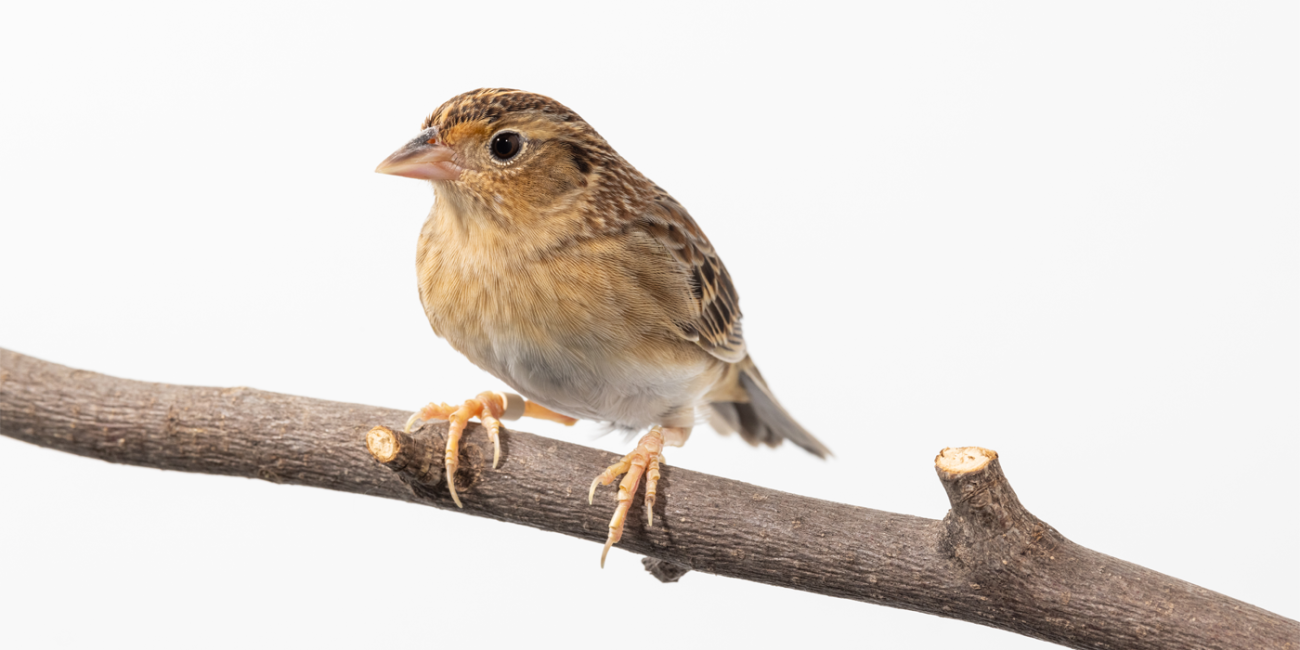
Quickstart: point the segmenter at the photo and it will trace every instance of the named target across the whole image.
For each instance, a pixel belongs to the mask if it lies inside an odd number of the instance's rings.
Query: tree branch
[[[677,579],[688,569],[965,620],[1077,648],[1272,648],[1300,650],[1300,623],[1225,596],[1079,546],[1024,509],[1003,474],[995,453],[977,448],[944,450],[935,463],[953,508],[942,521],[889,513],[788,494],[670,466],[663,468],[654,528],[631,516],[620,547],[648,556],[647,568],[663,580]],[[0,349],[0,434],[35,444],[113,462],[175,470],[249,477],[392,498],[549,530],[601,543],[606,536],[608,509],[587,507],[586,492],[592,473],[613,460],[606,452],[512,430],[502,434],[502,466],[491,470],[491,446],[480,426],[468,429],[456,485],[466,497],[464,511],[453,506],[443,481],[441,449],[446,425],[427,425],[409,436],[395,432],[408,413],[240,388],[222,389],[136,382],[73,369]]]

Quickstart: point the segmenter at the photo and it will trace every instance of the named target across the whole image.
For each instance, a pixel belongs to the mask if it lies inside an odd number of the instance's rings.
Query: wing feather
[[[688,279],[691,313],[685,315],[676,323],[683,337],[694,342],[717,358],[732,363],[740,362],[746,355],[737,293],[728,272],[706,236],[684,208],[665,193],[656,199],[638,224],[667,250]]]

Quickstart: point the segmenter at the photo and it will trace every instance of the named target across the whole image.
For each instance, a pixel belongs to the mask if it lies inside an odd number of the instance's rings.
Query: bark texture
[[[694,570],[965,620],[1077,648],[1264,649],[1300,650],[1300,623],[1248,604],[1076,545],[1021,507],[992,451],[967,448],[944,451],[935,462],[953,507],[942,522],[812,499],[668,466],[663,469],[654,527],[647,529],[641,517],[630,517],[619,547],[648,556],[647,568],[664,581]],[[237,388],[191,387],[130,381],[65,367],[0,349],[0,434],[35,444],[108,461],[174,470],[232,475],[381,496],[530,526],[604,543],[609,507],[587,507],[586,492],[593,472],[615,460],[610,453],[512,430],[503,430],[501,466],[491,470],[492,448],[482,428],[472,424],[462,443],[462,463],[456,479],[466,507],[458,510],[450,500],[442,468],[443,424],[429,424],[409,435],[399,432],[408,412]],[[604,489],[597,496],[612,507],[615,492]]]

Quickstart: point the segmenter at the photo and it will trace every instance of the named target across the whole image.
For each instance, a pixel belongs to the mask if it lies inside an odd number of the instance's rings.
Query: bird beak
[[[422,132],[410,142],[380,163],[375,172],[419,179],[450,181],[456,181],[464,169],[453,162],[454,151],[448,146],[438,142],[436,126]]]

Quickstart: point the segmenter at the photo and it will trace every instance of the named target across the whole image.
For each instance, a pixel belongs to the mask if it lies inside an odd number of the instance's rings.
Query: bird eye
[[[504,161],[508,161],[517,155],[522,147],[522,142],[521,137],[518,133],[512,132],[502,132],[493,137],[490,147],[492,155],[499,160]]]

